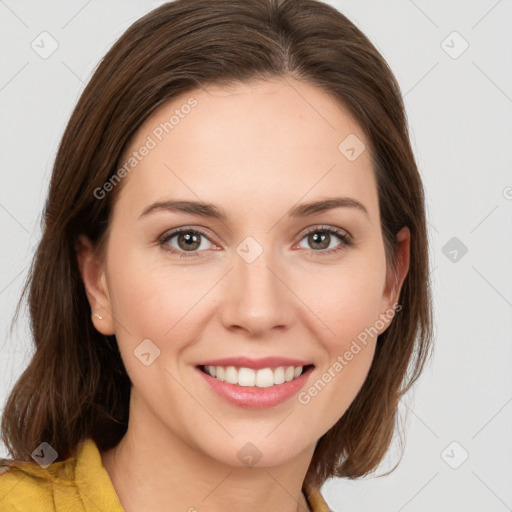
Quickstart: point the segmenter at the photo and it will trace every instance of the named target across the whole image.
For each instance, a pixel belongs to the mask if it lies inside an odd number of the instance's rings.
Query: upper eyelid
[[[171,229],[165,232],[160,236],[158,238],[159,240],[170,239],[183,232],[196,232],[200,234],[206,238],[210,240],[210,242],[215,243],[210,239],[211,235],[208,235],[208,231],[206,228],[189,226],[180,227]]]
[[[350,232],[344,228],[336,227],[338,226],[326,225],[322,225],[318,224],[320,225],[314,225],[307,228],[302,232],[303,236],[308,233],[316,231],[322,231],[326,230],[327,231],[331,230],[336,231],[334,232],[339,231],[347,235],[348,237],[353,238]]]

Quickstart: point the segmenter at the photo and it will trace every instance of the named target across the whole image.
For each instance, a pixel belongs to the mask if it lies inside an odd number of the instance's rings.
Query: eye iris
[[[312,245],[314,248],[323,249],[327,248],[329,245],[330,234],[320,234],[320,236],[318,232],[316,232],[310,235],[309,236],[309,242],[313,244]],[[321,246],[319,247],[315,247],[315,244],[320,244]],[[327,243],[324,242],[327,240]]]
[[[186,233],[182,233],[178,234],[178,244],[180,248],[185,250],[196,249],[198,248],[200,244],[198,234]],[[185,240],[185,244],[180,243]]]

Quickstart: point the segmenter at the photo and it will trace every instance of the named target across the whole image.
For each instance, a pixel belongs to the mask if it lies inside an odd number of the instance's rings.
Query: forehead
[[[174,196],[231,203],[245,197],[238,207],[263,200],[290,203],[323,195],[348,194],[365,197],[367,202],[377,201],[372,169],[369,142],[356,121],[342,104],[317,86],[297,81],[288,77],[265,81],[199,88],[176,97],[159,108],[138,130],[120,161],[129,171],[124,179],[122,196],[133,206],[143,208],[147,202]]]

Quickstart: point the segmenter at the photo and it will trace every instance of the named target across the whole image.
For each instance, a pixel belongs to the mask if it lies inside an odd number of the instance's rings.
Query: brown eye
[[[200,237],[203,235],[199,235],[193,232],[186,232],[184,233],[179,233],[177,236],[177,243],[180,248],[186,251],[190,250],[194,250],[200,247]]]
[[[312,248],[317,249],[324,250],[322,249],[327,249],[330,243],[331,235],[329,234],[319,234],[319,232],[315,232],[315,233],[308,235],[308,242]]]
[[[162,236],[159,241],[161,246],[166,250],[180,256],[195,256],[199,253],[209,248],[208,244],[213,245],[209,240],[205,234],[197,230],[187,229],[177,229]]]
[[[327,226],[325,227],[316,227],[308,231],[300,241],[306,240],[306,247],[300,246],[320,255],[331,254],[352,245],[352,237],[344,230],[337,228]]]

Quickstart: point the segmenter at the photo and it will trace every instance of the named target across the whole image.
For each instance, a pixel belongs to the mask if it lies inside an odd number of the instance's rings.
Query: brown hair
[[[158,108],[177,95],[210,84],[225,84],[287,76],[318,86],[347,107],[371,142],[387,264],[395,266],[395,236],[404,225],[411,230],[410,267],[399,297],[402,309],[378,340],[374,359],[364,384],[344,415],[318,442],[306,479],[319,486],[328,478],[338,476],[353,478],[372,472],[385,455],[394,433],[399,399],[418,378],[430,353],[432,330],[426,223],[423,188],[410,144],[404,108],[398,84],[386,62],[362,32],[342,14],[330,6],[314,0],[179,0],[161,5],[134,23],[105,55],[82,94],[67,125],[56,158],[44,212],[43,231],[16,314],[27,291],[36,350],[32,360],[15,385],[4,407],[1,435],[13,458],[30,461],[30,453],[44,440],[56,450],[61,461],[71,455],[80,441],[90,436],[102,451],[115,446],[126,432],[131,383],[121,359],[115,336],[104,336],[93,327],[89,305],[77,263],[76,252],[78,235],[85,234],[102,251],[114,199],[122,186],[118,186],[101,201],[93,193],[114,175],[121,155],[141,124]]]

